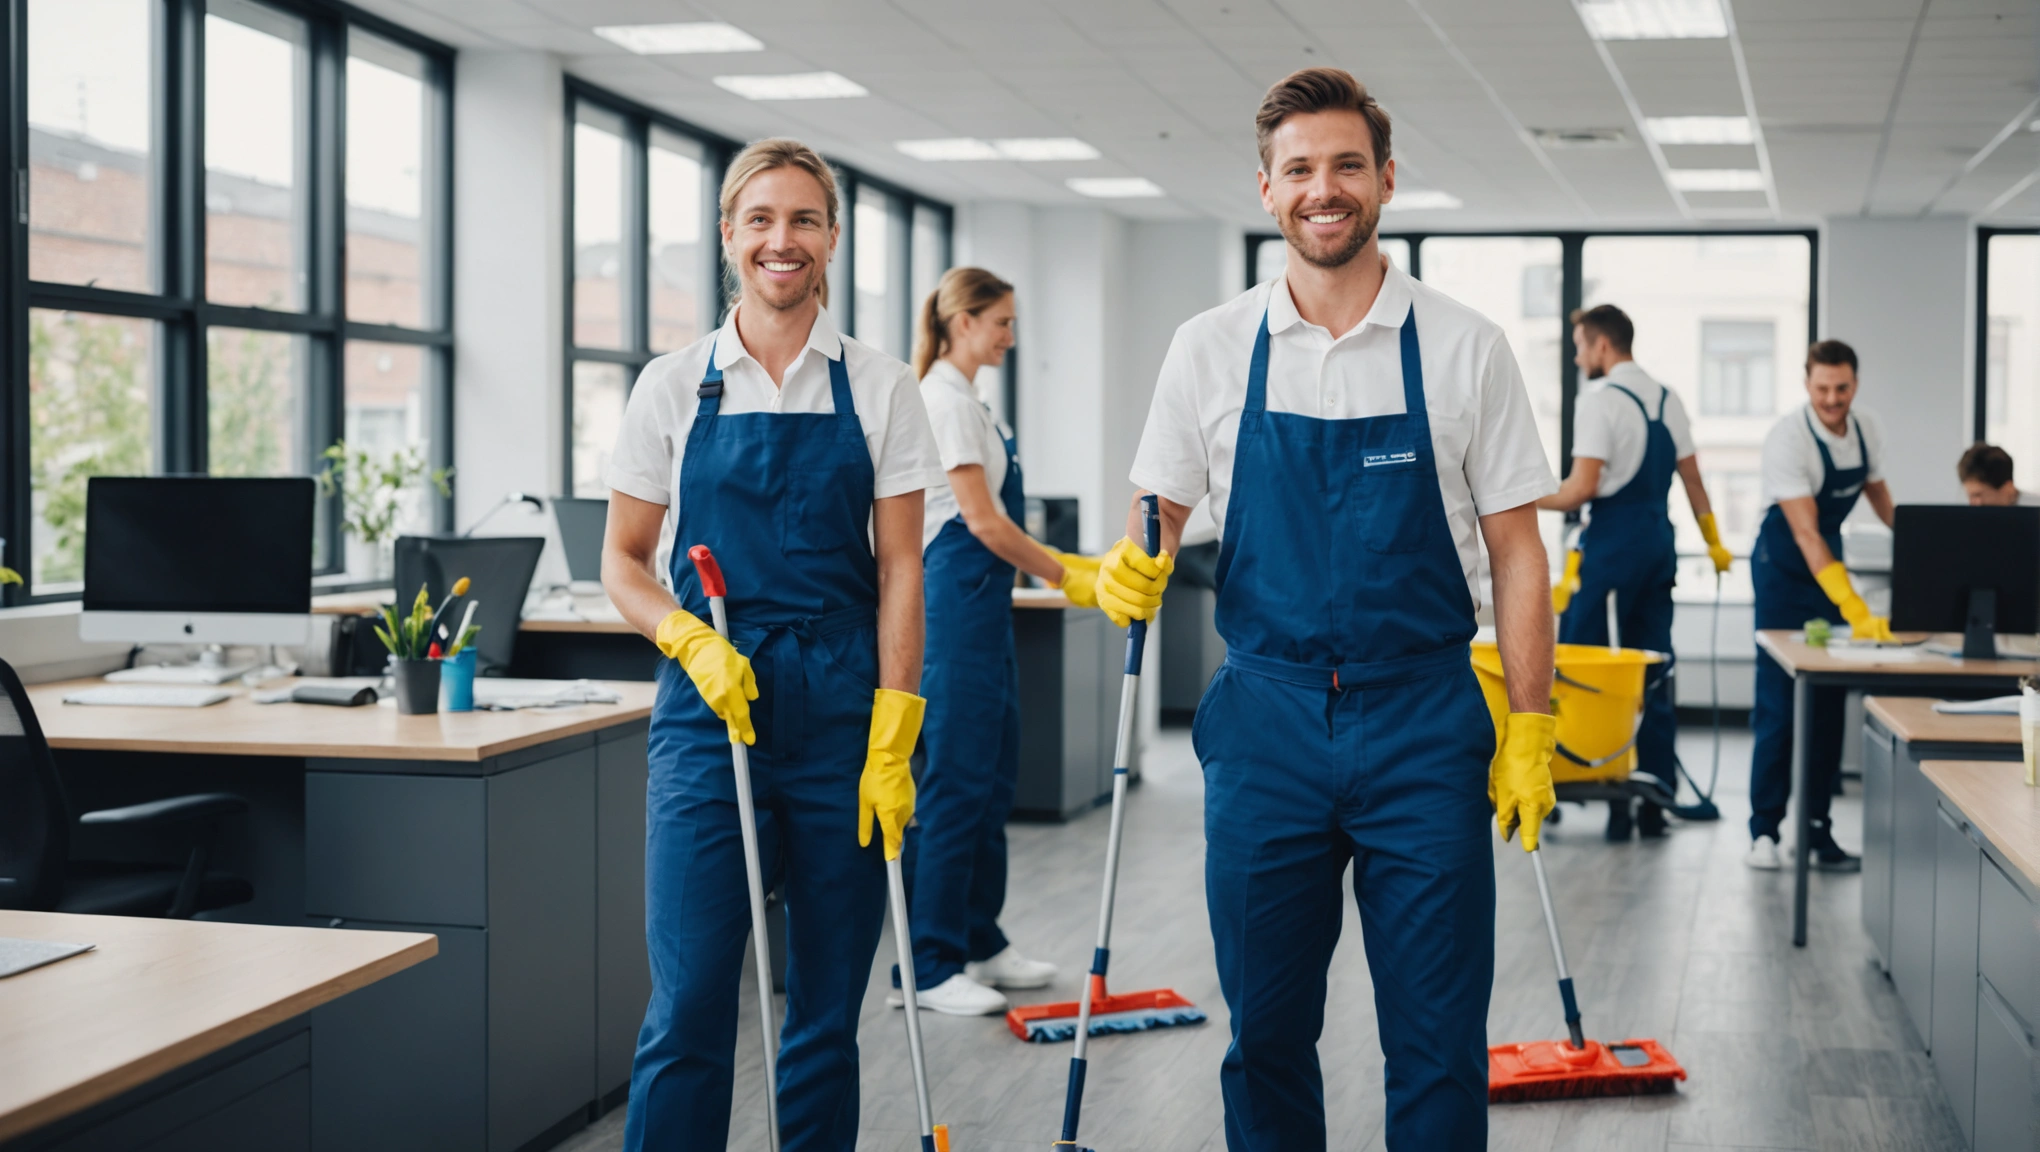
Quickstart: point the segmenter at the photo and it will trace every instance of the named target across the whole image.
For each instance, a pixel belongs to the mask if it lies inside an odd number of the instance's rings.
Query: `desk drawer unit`
[[[1935,871],[1935,927],[1933,960],[1931,1056],[1937,1076],[1950,1102],[1963,1135],[1974,1148],[1976,1095],[1978,963],[1980,870],[1984,858],[1973,829],[1961,815],[1938,808]]]
[[[1900,754],[1893,757],[1894,795],[1890,976],[1922,1045],[1930,1047],[1935,921],[1935,863],[1938,792],[1909,755]]]
[[[2026,1028],[2040,1027],[2040,911],[2011,877],[1987,856],[1982,866],[1979,964],[1982,975]]]
[[[1865,725],[1862,733],[1863,807],[1861,910],[1864,926],[1872,942],[1877,962],[1888,972],[1891,968],[1895,819],[1894,738],[1873,720]]]

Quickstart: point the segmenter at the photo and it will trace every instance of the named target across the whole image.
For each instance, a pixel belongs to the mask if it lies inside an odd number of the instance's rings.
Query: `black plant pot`
[[[432,714],[437,712],[441,669],[439,660],[403,660],[395,661],[394,684],[398,710],[401,714]]]

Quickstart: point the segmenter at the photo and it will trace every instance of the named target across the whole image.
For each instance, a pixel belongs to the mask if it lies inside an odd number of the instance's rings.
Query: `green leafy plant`
[[[363,449],[350,449],[343,438],[322,452],[327,465],[318,478],[322,495],[343,495],[343,528],[365,544],[378,545],[396,534],[405,494],[421,481],[429,482],[442,497],[449,495],[453,468],[431,469],[415,447],[400,449],[380,459]]]
[[[0,587],[23,584],[23,579],[19,573],[13,569],[5,566],[0,566]]]
[[[29,313],[30,475],[36,515],[49,534],[34,541],[38,583],[60,583],[82,579],[86,486],[91,475],[141,475],[150,472],[152,437],[150,351],[143,326],[133,321],[35,309]]]
[[[430,604],[428,588],[422,584],[408,614],[400,618],[394,605],[384,605],[380,610],[383,623],[374,627],[376,635],[399,660],[427,660],[432,641],[432,623],[435,615]]]

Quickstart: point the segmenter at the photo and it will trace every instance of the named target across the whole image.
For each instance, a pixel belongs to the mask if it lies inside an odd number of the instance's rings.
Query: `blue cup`
[[[470,712],[474,710],[474,679],[476,672],[476,651],[471,646],[454,657],[441,659],[440,693],[439,706],[441,712]]]

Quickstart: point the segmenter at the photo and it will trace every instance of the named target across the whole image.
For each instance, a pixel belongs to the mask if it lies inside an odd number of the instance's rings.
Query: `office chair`
[[[189,919],[193,914],[252,901],[253,887],[241,877],[208,870],[220,818],[248,811],[246,799],[227,793],[199,793],[86,813],[76,821],[82,826],[132,832],[141,837],[177,836],[187,857],[182,867],[68,859],[72,822],[49,748],[18,674],[0,659],[0,908],[91,914]]]
[[[400,536],[395,544],[394,591],[398,613],[407,612],[421,585],[427,588],[431,602],[438,606],[452,584],[463,575],[472,581],[467,597],[477,605],[474,623],[482,626],[474,644],[479,673],[501,675],[509,668],[526,598],[545,543],[544,537],[465,537],[437,536]],[[458,617],[447,626],[450,633]]]

